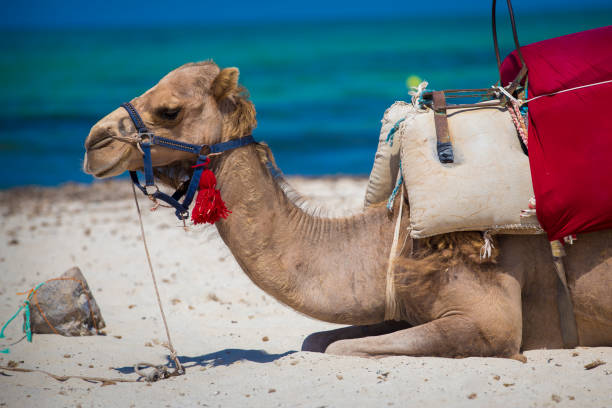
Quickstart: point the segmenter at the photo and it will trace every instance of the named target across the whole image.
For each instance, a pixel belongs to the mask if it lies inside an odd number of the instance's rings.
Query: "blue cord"
[[[402,185],[403,181],[403,177],[401,161],[400,160],[399,169],[400,175],[392,192],[388,200],[387,207],[388,210],[391,211],[393,206],[394,201],[401,185]]]
[[[403,119],[398,120],[393,127],[389,132],[387,136],[386,141],[388,143],[392,146],[393,144],[393,140],[395,132],[399,129],[399,125],[405,120],[405,118],[401,118]]]

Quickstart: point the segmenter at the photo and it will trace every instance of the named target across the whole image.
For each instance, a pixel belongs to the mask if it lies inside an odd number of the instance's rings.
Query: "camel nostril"
[[[105,146],[113,141],[112,137],[113,131],[112,126],[94,126],[90,132],[89,136],[86,140],[85,145],[86,150],[94,150]]]

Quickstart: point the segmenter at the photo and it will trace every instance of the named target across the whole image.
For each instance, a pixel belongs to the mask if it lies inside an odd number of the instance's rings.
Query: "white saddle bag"
[[[378,148],[366,193],[366,206],[388,200],[398,177],[399,162],[401,158],[404,183],[409,201],[412,238],[422,238],[455,231],[487,231],[506,234],[533,234],[542,232],[535,216],[521,218],[521,210],[526,209],[533,192],[528,158],[522,151],[512,119],[507,110],[497,107],[461,109],[448,109],[447,116],[450,137],[454,153],[454,163],[443,164],[438,160],[436,132],[432,109],[416,110],[411,103],[397,102],[384,112]]]
[[[454,163],[443,164],[438,160],[436,132],[432,109],[408,116],[401,124],[398,130],[401,142],[401,152],[402,172],[410,206],[411,237],[420,238],[456,231],[488,231],[507,234],[542,233],[535,217],[521,218],[521,210],[526,209],[533,192],[528,158],[522,151],[512,119],[506,108],[486,107],[488,108],[448,109],[447,114],[450,137],[454,153]]]

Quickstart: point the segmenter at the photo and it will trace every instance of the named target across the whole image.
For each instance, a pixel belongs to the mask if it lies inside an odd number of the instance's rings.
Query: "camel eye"
[[[171,121],[176,119],[182,108],[178,107],[174,108],[162,107],[157,110],[157,115],[162,119]]]

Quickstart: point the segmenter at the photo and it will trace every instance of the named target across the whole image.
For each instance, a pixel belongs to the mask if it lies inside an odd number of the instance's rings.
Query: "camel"
[[[395,355],[456,357],[485,356],[520,358],[523,350],[563,347],[555,288],[557,280],[547,239],[540,235],[500,235],[495,238],[493,256],[484,262],[478,255],[483,241],[480,232],[457,232],[415,241],[405,239],[410,209],[402,211],[400,241],[406,243],[392,263],[396,297],[401,313],[397,321],[385,321],[387,267],[398,214],[398,199],[392,213],[383,205],[373,205],[354,215],[330,219],[303,205],[298,196],[276,171],[272,153],[266,144],[257,142],[211,157],[210,167],[216,176],[221,194],[232,214],[215,224],[221,237],[243,270],[254,283],[272,297],[303,314],[322,321],[351,325],[335,330],[311,334],[303,343],[302,350],[368,357],[382,357]],[[238,84],[239,71],[235,68],[220,68],[212,61],[186,64],[170,72],[152,88],[130,102],[140,113],[147,127],[159,136],[194,144],[212,144],[250,135],[256,126],[255,109],[245,89]],[[567,248],[566,267],[581,346],[612,346],[612,230],[579,235],[575,244]],[[93,126],[85,142],[84,171],[98,178],[104,178],[143,168],[142,154],[136,145],[125,140],[136,131],[125,109],[117,108]],[[151,153],[157,176],[166,185],[175,186],[189,174],[196,159],[193,154],[153,146]]]

